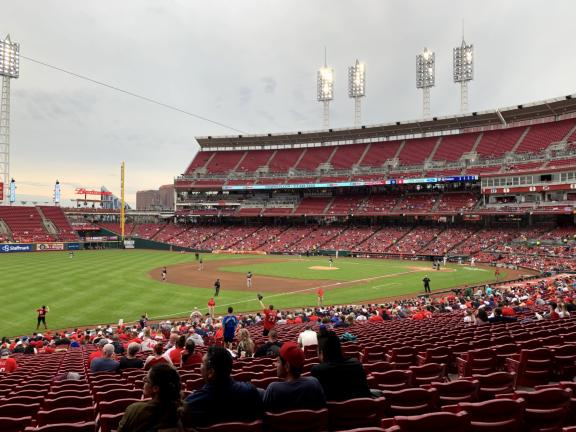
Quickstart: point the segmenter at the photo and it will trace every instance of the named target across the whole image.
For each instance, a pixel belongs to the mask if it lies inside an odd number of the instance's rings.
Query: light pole
[[[0,41],[0,75],[2,78],[2,85],[0,101],[0,179],[2,190],[7,192],[10,176],[9,170],[10,158],[10,79],[19,77],[19,44],[11,42],[9,34],[5,39]],[[6,200],[8,193],[3,193],[4,200]]]
[[[357,60],[354,66],[349,67],[348,72],[348,79],[349,97],[354,99],[355,103],[354,118],[354,126],[357,127],[361,125],[361,98],[365,96],[365,65]]]
[[[416,87],[423,90],[423,117],[426,118],[430,116],[430,90],[435,84],[435,53],[430,51],[424,47],[424,51],[416,56]]]
[[[460,112],[464,113],[468,111],[468,82],[473,80],[473,74],[474,70],[473,63],[473,44],[467,45],[463,36],[461,46],[453,49],[453,79],[455,83],[460,83],[461,94],[460,103]]]
[[[334,72],[333,68],[328,67],[326,61],[326,50],[325,53],[325,60],[324,67],[320,68],[317,73],[317,99],[319,102],[323,102],[323,127],[328,130],[329,127],[329,104],[333,97],[333,92]]]

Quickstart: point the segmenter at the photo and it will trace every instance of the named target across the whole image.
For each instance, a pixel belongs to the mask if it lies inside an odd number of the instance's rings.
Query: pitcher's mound
[[[308,268],[312,270],[337,270],[340,269],[336,267],[322,266],[312,266]]]

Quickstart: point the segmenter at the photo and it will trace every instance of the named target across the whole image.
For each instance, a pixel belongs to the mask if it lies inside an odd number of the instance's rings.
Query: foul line
[[[316,290],[320,288],[327,288],[369,281],[415,273],[423,272],[421,270],[413,270],[411,271],[403,272],[354,280],[352,281],[338,282],[302,289],[293,291],[289,291],[270,295],[266,297],[267,299],[280,297],[298,293]],[[158,320],[157,319],[176,317],[192,313],[189,310],[181,312],[150,317],[150,319]],[[251,299],[241,300],[221,305],[221,307],[225,307],[257,301],[253,298]],[[203,311],[208,310],[207,306],[202,308],[193,309],[194,310]]]

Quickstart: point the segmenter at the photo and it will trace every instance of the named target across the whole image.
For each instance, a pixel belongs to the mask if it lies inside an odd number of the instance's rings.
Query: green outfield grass
[[[0,310],[0,335],[15,335],[29,333],[35,329],[36,309],[44,303],[51,308],[47,319],[50,329],[113,322],[121,318],[127,321],[134,321],[144,312],[159,319],[187,316],[195,306],[203,310],[213,288],[195,288],[152,280],[147,274],[151,269],[195,261],[192,254],[139,250],[108,250],[104,251],[80,251],[72,258],[61,252],[9,254],[0,256],[3,271]],[[450,266],[457,271],[448,273],[428,271],[419,272],[409,268],[416,266],[430,267],[430,263],[340,258],[333,263],[339,270],[328,271],[310,270],[310,266],[328,266],[327,258],[313,258],[301,259],[289,257],[283,263],[250,263],[250,259],[262,257],[233,255],[234,260],[246,259],[246,266],[221,266],[220,271],[239,272],[241,278],[250,269],[255,275],[255,286],[258,287],[258,274],[294,278],[331,280],[335,282],[326,287],[325,302],[330,303],[358,303],[385,297],[422,292],[421,278],[428,272],[432,280],[432,289],[437,289],[484,282],[492,280],[493,274],[489,271],[473,270],[460,266]],[[218,300],[217,312],[222,313],[228,304],[233,304],[236,311],[256,310],[259,306],[253,293],[223,289]],[[265,299],[279,308],[285,308],[316,304],[315,289],[306,292],[268,294]],[[204,255],[205,261],[230,259],[228,255]],[[337,286],[336,281],[348,281],[344,286]]]

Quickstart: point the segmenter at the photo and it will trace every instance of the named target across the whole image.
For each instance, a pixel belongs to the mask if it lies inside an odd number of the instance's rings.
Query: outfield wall
[[[55,242],[53,243],[30,243],[22,244],[12,243],[8,243],[0,245],[0,253],[13,253],[36,252],[63,251],[67,251],[80,250],[82,245],[78,242],[62,243],[64,242]]]

